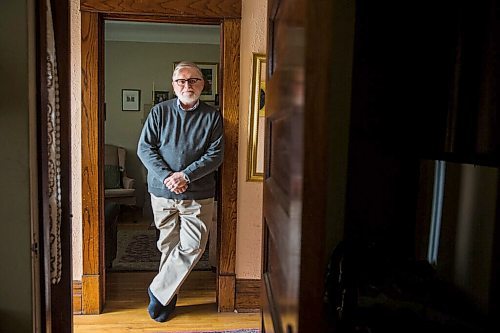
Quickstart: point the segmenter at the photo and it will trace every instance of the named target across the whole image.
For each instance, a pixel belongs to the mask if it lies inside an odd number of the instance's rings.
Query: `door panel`
[[[303,141],[302,137],[303,119],[303,96],[304,87],[298,78],[302,77],[304,54],[304,29],[302,16],[296,17],[299,7],[303,6],[303,1],[294,0],[269,3],[271,18],[270,48],[268,55],[270,72],[268,72],[266,111],[266,152],[264,194],[264,257],[264,285],[265,299],[263,323],[265,332],[298,332],[299,284],[300,277],[302,189]]]
[[[265,169],[263,211],[264,252],[263,261],[263,331],[268,332],[304,333],[325,332],[324,293],[324,282],[328,256],[327,243],[336,237],[327,234],[327,230],[335,230],[337,239],[342,237],[346,169],[348,128],[352,57],[353,3],[347,0],[320,1],[292,0],[271,0],[268,5],[268,68],[266,88]],[[328,207],[335,220],[327,224],[327,203],[332,203],[334,207]],[[339,192],[331,195],[332,188]],[[338,128],[334,135],[331,128]]]

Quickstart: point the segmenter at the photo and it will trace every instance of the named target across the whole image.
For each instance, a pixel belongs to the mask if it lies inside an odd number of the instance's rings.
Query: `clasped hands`
[[[164,182],[165,186],[172,192],[176,194],[180,194],[186,191],[188,187],[188,184],[184,177],[184,173],[182,172],[175,172],[171,174],[164,180]]]

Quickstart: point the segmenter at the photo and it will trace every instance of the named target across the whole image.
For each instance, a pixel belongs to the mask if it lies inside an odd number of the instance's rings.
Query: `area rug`
[[[191,331],[187,332],[183,331],[175,332],[168,332],[171,333],[260,333],[260,330],[258,329],[239,329],[235,330],[231,330],[213,331]]]
[[[141,230],[128,229],[124,230],[118,230],[117,237],[117,253],[116,257],[113,261],[110,271],[157,271],[161,255],[156,246],[156,229],[139,229]],[[212,270],[208,260],[208,245],[206,251],[193,270]]]

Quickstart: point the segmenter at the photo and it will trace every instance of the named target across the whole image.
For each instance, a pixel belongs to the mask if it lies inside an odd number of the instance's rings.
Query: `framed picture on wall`
[[[204,88],[200,96],[200,100],[214,102],[218,93],[218,63],[200,62],[194,62],[201,70],[204,78],[205,83]],[[174,62],[173,66],[174,70],[179,61]]]
[[[264,167],[264,139],[265,117],[266,71],[266,54],[253,53],[253,71],[251,84],[252,90],[250,98],[249,129],[247,168],[247,181],[263,181]]]
[[[169,99],[169,92],[167,91],[154,91],[154,97],[153,104],[155,105]]]
[[[122,111],[140,111],[140,90],[136,89],[122,89]]]

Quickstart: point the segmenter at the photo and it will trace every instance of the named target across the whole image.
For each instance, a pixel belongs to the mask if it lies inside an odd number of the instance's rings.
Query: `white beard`
[[[188,105],[195,104],[196,102],[199,98],[200,97],[193,93],[188,94],[184,94],[180,93],[178,97],[180,101],[184,104]]]

